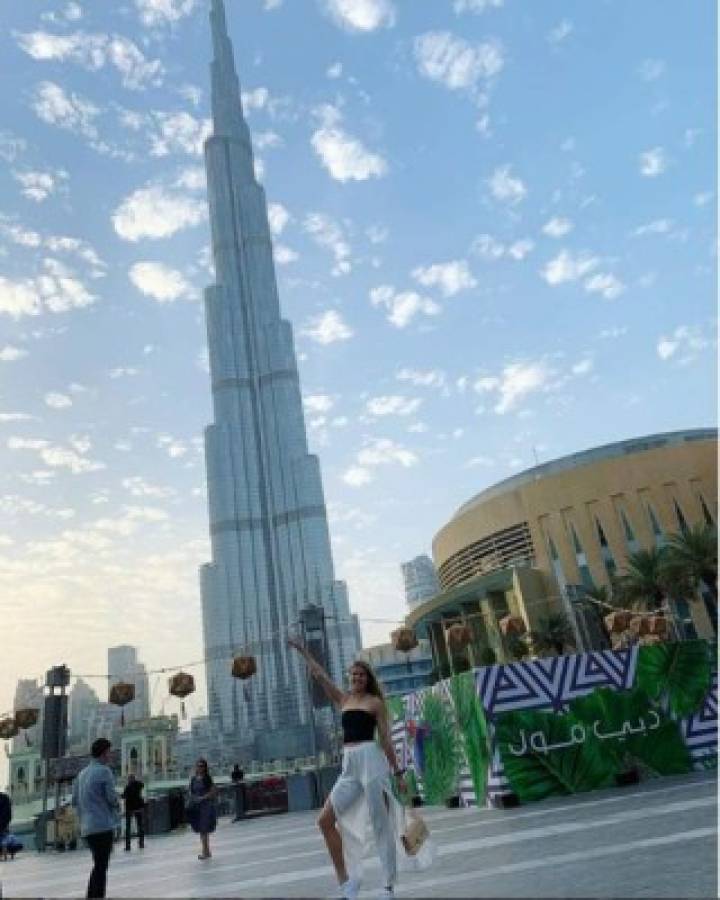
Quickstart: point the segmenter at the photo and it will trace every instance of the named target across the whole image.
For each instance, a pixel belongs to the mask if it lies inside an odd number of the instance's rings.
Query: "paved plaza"
[[[405,875],[397,889],[397,897],[674,897],[717,897],[717,786],[714,774],[664,780],[641,786],[540,803],[511,810],[425,809],[424,813],[438,846],[438,859],[431,871]],[[338,895],[321,839],[314,826],[314,814],[302,813],[232,823],[223,819],[213,839],[214,859],[204,862],[197,861],[198,839],[189,832],[150,839],[145,850],[125,853],[119,844],[112,858],[109,879],[110,897],[332,897]],[[91,860],[86,850],[66,854],[22,855],[13,863],[0,864],[4,897],[82,897]],[[369,858],[361,897],[375,897],[380,880],[379,865]]]

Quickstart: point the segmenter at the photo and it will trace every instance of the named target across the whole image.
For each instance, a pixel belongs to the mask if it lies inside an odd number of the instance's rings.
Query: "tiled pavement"
[[[423,811],[438,846],[438,860],[430,871],[405,875],[397,888],[397,897],[582,897],[605,898],[646,897],[717,897],[717,784],[710,774],[656,781],[637,787],[545,802],[504,811],[431,809]],[[197,838],[188,832],[149,839],[145,850],[125,853],[120,844],[111,860],[108,889],[113,897],[332,897],[338,894],[313,814],[301,813],[233,823],[223,820],[213,838],[213,860],[197,861]],[[82,897],[91,860],[86,850],[64,854],[21,854],[14,863],[0,864],[3,897]],[[380,881],[379,867],[373,856],[367,862],[362,897],[375,897]]]

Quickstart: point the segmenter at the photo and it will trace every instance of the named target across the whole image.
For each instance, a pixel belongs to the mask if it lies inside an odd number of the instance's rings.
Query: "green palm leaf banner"
[[[425,801],[431,804],[441,804],[455,792],[460,762],[457,730],[449,704],[439,697],[429,692],[423,698],[421,718],[429,730],[424,744],[424,765],[422,773]]]
[[[585,733],[583,742],[572,743],[574,725],[577,733],[580,723],[575,716],[533,711],[519,711],[499,714],[495,732],[505,773],[514,791],[523,802],[540,800],[553,795],[564,795],[606,787],[613,783],[615,768],[611,757],[604,752],[594,735]],[[533,738],[542,734],[543,740]]]
[[[482,805],[486,793],[488,768],[491,755],[488,731],[484,713],[476,691],[473,673],[469,671],[458,675],[454,675],[450,681],[450,689],[457,725],[460,733],[467,762],[470,772],[478,805]]]
[[[690,755],[677,723],[666,716],[659,707],[651,704],[646,694],[639,689],[619,693],[603,687],[569,703],[571,714],[588,729],[603,736],[602,741],[603,751],[612,756],[616,774],[627,768],[638,766],[651,775],[671,775],[688,773],[691,769]]]
[[[711,664],[707,645],[700,641],[688,641],[677,643],[659,644],[641,648],[638,659],[636,683],[649,697],[656,699],[667,693],[670,709],[675,717],[682,718],[692,715],[701,705],[710,688],[711,680]]]

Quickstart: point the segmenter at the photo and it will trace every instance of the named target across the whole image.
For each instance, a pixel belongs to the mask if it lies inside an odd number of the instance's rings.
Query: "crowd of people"
[[[400,768],[390,736],[388,712],[383,694],[372,668],[359,660],[350,667],[350,689],[346,691],[336,685],[300,642],[292,638],[287,643],[304,657],[310,672],[340,712],[344,745],[342,770],[316,821],[323,837],[344,899],[355,900],[359,893],[367,821],[372,828],[383,875],[382,896],[393,898],[398,869],[398,852],[402,852],[404,818],[399,800],[405,793],[404,770]],[[89,898],[105,898],[108,869],[116,835],[121,827],[121,816],[124,811],[125,852],[131,852],[134,834],[140,851],[145,847],[147,805],[143,795],[144,783],[131,773],[119,798],[110,764],[111,741],[99,737],[91,746],[91,760],[73,782],[72,804],[79,819],[80,833],[92,853],[92,866],[85,895]],[[212,860],[210,838],[218,824],[218,792],[206,759],[200,758],[190,779],[184,811],[185,820],[200,839],[199,861]],[[0,856],[15,856],[9,828],[12,816],[10,798],[0,792]],[[243,770],[236,764],[230,773],[235,795],[235,822],[243,818],[247,807]]]

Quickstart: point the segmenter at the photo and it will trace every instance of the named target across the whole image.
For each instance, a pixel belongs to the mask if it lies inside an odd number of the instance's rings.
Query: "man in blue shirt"
[[[105,898],[107,871],[113,844],[114,833],[119,824],[119,802],[112,773],[109,766],[111,742],[104,738],[99,738],[91,746],[92,761],[78,774],[73,786],[72,804],[78,809],[81,832],[92,852],[93,866],[88,883],[86,898]]]

